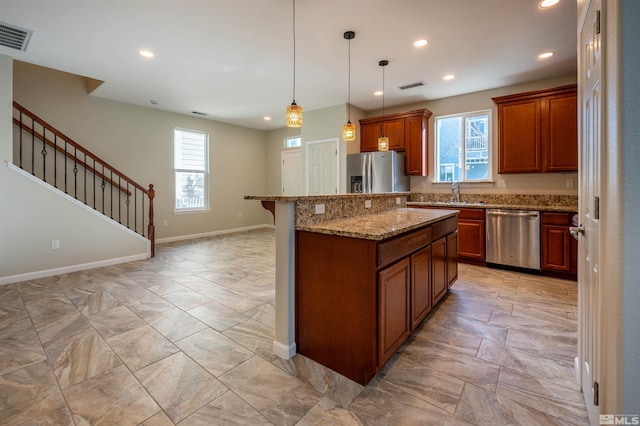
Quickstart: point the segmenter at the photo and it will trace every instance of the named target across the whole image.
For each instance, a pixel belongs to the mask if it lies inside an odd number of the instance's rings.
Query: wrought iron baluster
[[[145,198],[146,197],[142,196],[142,200],[141,215],[141,224],[142,230],[141,232],[143,237],[146,236],[145,233],[145,219],[144,210],[145,212],[144,205]]]
[[[102,193],[102,212],[104,215],[105,211],[105,190],[106,184],[104,178],[104,163],[102,166],[102,181],[101,185]]]
[[[41,153],[43,161],[43,175],[42,179],[45,183],[47,182],[46,171],[46,157],[47,153],[46,148],[46,128],[43,127],[42,142],[42,148]]]
[[[23,115],[22,111],[20,111],[19,116],[20,125],[19,142],[19,165],[22,170],[23,167],[23,161],[22,163],[23,153]]]
[[[92,207],[97,210],[96,205],[96,175],[97,171],[96,166],[96,161],[94,157],[93,162],[93,184],[92,188],[93,196],[93,203]]]
[[[54,144],[53,157],[54,165],[53,163],[54,169],[54,179],[53,177],[54,183],[54,187],[57,188],[57,153],[58,149],[57,142],[57,134],[54,133]]]
[[[111,169],[110,178],[110,218],[113,219],[113,172]]]
[[[118,176],[118,221],[121,225],[122,224],[121,217],[121,201],[122,197],[121,190],[121,178],[119,174]]]
[[[65,138],[64,151],[64,191],[67,195],[68,193],[67,184],[67,180],[68,172],[67,170],[68,158],[67,146],[68,144]]]
[[[139,190],[136,188],[134,191],[134,232],[137,232],[137,195]]]
[[[88,166],[87,159],[87,155],[85,151],[84,156],[84,167],[83,180],[84,198],[84,202],[86,206],[87,204],[87,170]]]
[[[126,197],[127,195],[126,202],[126,224],[127,228],[130,228],[129,220],[130,216],[130,202],[129,187],[129,183],[127,180],[127,192]]]
[[[31,174],[35,176],[35,121],[32,120],[31,127],[31,138],[32,142],[31,151]]]
[[[78,199],[77,198],[77,176],[78,172],[77,161],[77,147],[74,146],[74,167],[73,171],[74,175],[74,198]]]

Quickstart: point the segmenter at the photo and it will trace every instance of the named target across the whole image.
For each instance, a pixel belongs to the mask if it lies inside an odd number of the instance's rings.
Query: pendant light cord
[[[295,92],[296,86],[295,82],[296,78],[296,23],[295,0],[293,0],[293,104],[295,104]]]
[[[352,123],[350,121],[350,79],[351,72],[350,57],[350,47],[351,39],[349,39],[348,44],[348,59],[349,57],[348,66],[348,107],[347,105],[348,111],[348,123]]]

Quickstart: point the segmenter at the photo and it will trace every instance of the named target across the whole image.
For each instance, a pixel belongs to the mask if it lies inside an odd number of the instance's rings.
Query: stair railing
[[[151,246],[151,256],[155,256],[155,233],[153,201],[155,196],[154,186],[151,184],[146,188],[136,182],[19,104],[13,101],[14,113],[13,121],[18,131],[14,132],[14,164],[104,215],[150,240]]]

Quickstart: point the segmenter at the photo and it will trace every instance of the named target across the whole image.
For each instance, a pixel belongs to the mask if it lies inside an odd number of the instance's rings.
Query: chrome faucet
[[[455,200],[452,196],[452,201],[454,201],[458,203],[460,202],[460,188],[461,190],[460,182],[455,182],[455,180],[452,184],[451,191],[454,195],[455,193]]]

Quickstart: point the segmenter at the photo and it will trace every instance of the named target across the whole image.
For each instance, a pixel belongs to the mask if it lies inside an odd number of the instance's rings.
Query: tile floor
[[[588,425],[585,407],[574,379],[573,360],[576,350],[577,283],[460,264],[460,278],[450,293],[365,389],[300,355],[287,362],[272,354],[274,328],[274,232],[268,229],[251,232],[159,245],[154,259],[41,279],[0,287],[0,425],[44,424],[63,425],[246,425],[250,424],[301,425],[471,425]]]

